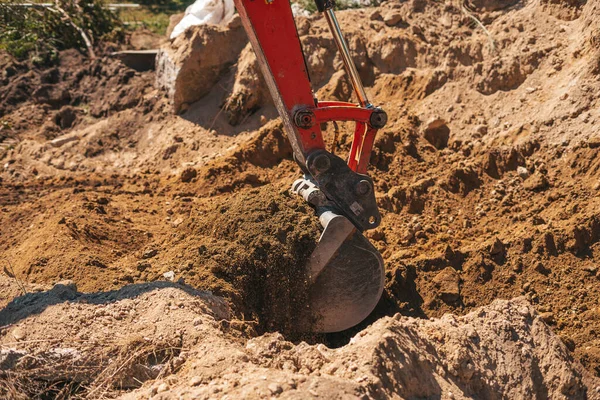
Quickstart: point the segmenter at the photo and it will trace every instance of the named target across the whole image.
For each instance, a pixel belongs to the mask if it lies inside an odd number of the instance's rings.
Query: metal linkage
[[[370,107],[371,105],[369,101],[355,64],[352,59],[347,43],[344,38],[340,27],[334,12],[333,9],[328,9],[324,11],[324,15],[327,21],[332,34],[342,58],[346,71],[350,78],[351,82],[359,101],[359,104],[363,107]]]

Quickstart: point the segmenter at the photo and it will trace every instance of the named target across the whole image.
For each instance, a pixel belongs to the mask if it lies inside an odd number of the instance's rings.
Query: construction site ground
[[[474,0],[469,3],[410,0],[337,13],[371,100],[388,112],[389,122],[376,139],[370,167],[383,220],[379,228],[365,233],[385,259],[386,285],[382,300],[367,321],[348,331],[328,335],[299,332],[295,323],[308,304],[303,268],[322,229],[311,207],[288,190],[300,173],[249,46],[234,55],[237,61],[221,65],[200,101],[182,105],[178,115],[154,71],[136,72],[109,55],[92,60],[74,50],[63,51],[58,65],[40,69],[0,53],[0,397],[5,398],[253,398],[538,398],[600,398],[600,0]],[[296,20],[317,98],[352,101],[353,95],[325,21],[317,15]],[[348,154],[353,128],[344,122],[335,145],[332,124],[326,127],[326,141],[340,155]],[[197,27],[192,34],[206,41],[237,28],[232,24],[227,28]],[[221,46],[224,53],[241,46]]]

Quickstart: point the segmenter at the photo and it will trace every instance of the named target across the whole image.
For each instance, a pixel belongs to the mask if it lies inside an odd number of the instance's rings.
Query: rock
[[[542,312],[544,313],[540,313],[540,318],[545,322],[548,324],[554,324],[555,320],[554,318],[554,314],[551,312]]]
[[[197,176],[197,170],[191,167],[188,167],[183,170],[180,176],[181,181],[185,183],[188,183]]]
[[[164,278],[170,281],[174,281],[175,279],[175,275],[174,271],[167,271],[169,272],[165,272],[163,275]]]
[[[146,262],[142,263],[139,263],[136,268],[138,271],[142,272],[146,270],[151,267],[151,264]]]
[[[198,376],[194,376],[190,379],[189,384],[189,385],[193,387],[195,386],[199,386],[202,382],[202,378]]]
[[[272,395],[277,395],[282,393],[283,391],[283,390],[282,386],[276,383],[272,383],[268,385],[268,388]]]
[[[402,19],[402,18],[401,14],[397,11],[393,11],[388,12],[383,18],[384,23],[389,26],[394,26],[399,23]]]
[[[77,288],[76,283],[71,280],[64,280],[57,282],[54,286],[54,288],[61,287],[63,287],[75,292],[77,291]]]
[[[17,327],[13,329],[11,333],[15,340],[20,341],[25,339],[26,335],[25,333],[21,328]]]
[[[79,136],[76,134],[66,134],[68,135],[63,135],[56,138],[50,141],[50,144],[54,147],[60,147],[67,143],[79,140]]]
[[[440,150],[446,148],[448,145],[450,130],[446,123],[446,121],[440,118],[432,118],[426,125],[423,135],[425,139],[437,149]]]
[[[142,255],[142,258],[145,259],[153,258],[154,257],[158,254],[158,250],[156,249],[148,249],[150,250],[146,250]]]
[[[371,21],[372,20],[381,20],[382,18],[382,16],[379,10],[376,10],[372,12],[369,17]]]
[[[521,166],[517,167],[517,173],[522,179],[526,179],[528,178],[530,174],[526,167],[522,167],[524,166]]]
[[[240,53],[247,43],[247,37],[242,26],[231,28],[214,25],[201,25],[190,28],[173,40],[160,48],[156,60],[156,86],[166,91],[169,98],[173,105],[173,113],[180,113],[184,104],[191,104],[199,100],[209,92],[224,71],[237,61]]]
[[[489,251],[491,255],[497,255],[502,254],[505,250],[505,246],[503,242],[498,238],[494,238],[496,239],[494,241],[490,247]]]
[[[584,267],[583,270],[591,274],[591,275],[595,275],[598,271],[598,268],[595,266],[586,266],[588,267]]]
[[[488,132],[488,126],[486,125],[478,125],[475,130],[479,137],[485,136]]]
[[[438,294],[444,302],[453,302],[457,301],[460,297],[460,276],[454,268],[450,267],[446,267],[446,268],[436,275],[433,280],[434,284],[438,287]]]
[[[157,388],[157,393],[162,393],[167,391],[170,390],[170,386],[166,383],[161,383]]]
[[[73,300],[78,297],[76,284],[70,280],[65,280],[59,282],[55,284],[51,290],[52,295],[56,298],[63,300]]]
[[[541,173],[537,172],[524,181],[523,186],[526,190],[537,192],[546,190],[549,186],[549,182],[547,178],[543,175]]]
[[[542,217],[538,216],[534,216],[532,219],[532,224],[536,226],[542,225],[546,224],[546,222]]]

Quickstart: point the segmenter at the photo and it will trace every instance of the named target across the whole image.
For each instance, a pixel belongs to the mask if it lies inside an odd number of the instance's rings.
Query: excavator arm
[[[311,317],[302,323],[304,329],[322,332],[332,332],[346,329],[362,321],[377,304],[383,289],[383,264],[380,254],[361,232],[379,226],[381,217],[377,207],[372,179],[366,173],[376,132],[387,123],[387,115],[383,110],[370,104],[333,10],[333,0],[316,0],[317,7],[327,21],[360,104],[342,102],[320,101],[315,98],[289,0],[234,0],[293,149],[295,159],[305,173],[304,177],[294,183],[293,190],[314,206],[324,229],[316,249],[310,257],[307,273],[310,281],[310,301]],[[354,121],[355,129],[351,150],[348,159],[344,160],[326,150],[321,127],[322,123],[333,121]]]

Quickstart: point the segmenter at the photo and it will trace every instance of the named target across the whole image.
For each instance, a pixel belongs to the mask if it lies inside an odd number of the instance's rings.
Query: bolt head
[[[370,194],[372,190],[372,187],[370,182],[366,180],[362,180],[357,183],[355,188],[356,192],[357,195],[364,196]]]
[[[328,156],[324,154],[320,154],[322,155],[317,156],[313,162],[313,167],[318,173],[322,173],[328,171],[331,165],[331,162]]]

